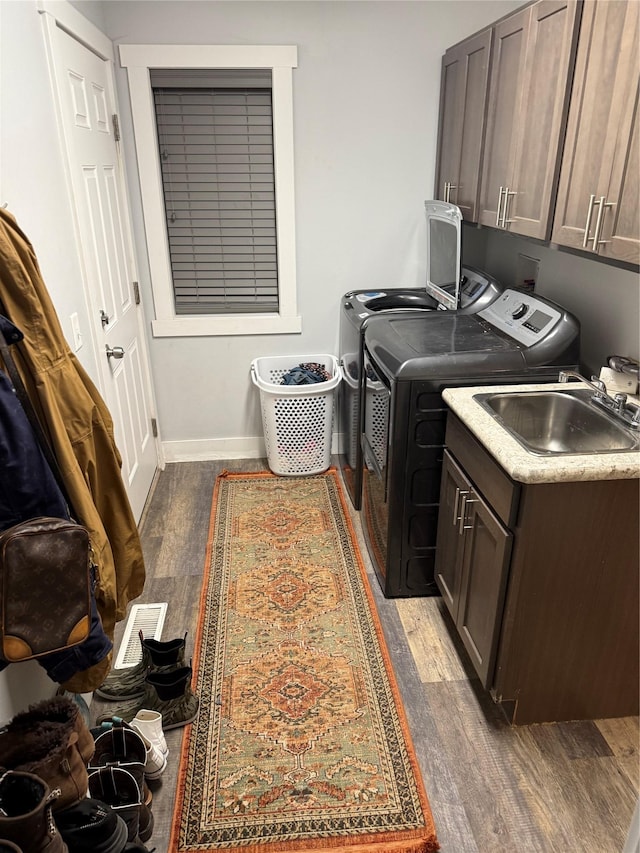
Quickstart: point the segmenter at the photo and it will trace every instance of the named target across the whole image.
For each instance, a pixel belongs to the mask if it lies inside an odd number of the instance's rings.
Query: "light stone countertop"
[[[512,437],[506,429],[473,398],[475,394],[526,391],[563,390],[588,387],[579,382],[534,384],[482,386],[444,389],[442,396],[445,402],[500,464],[513,480],[523,483],[542,483],[640,478],[640,450],[625,452],[594,454],[556,455],[545,456],[530,453]]]

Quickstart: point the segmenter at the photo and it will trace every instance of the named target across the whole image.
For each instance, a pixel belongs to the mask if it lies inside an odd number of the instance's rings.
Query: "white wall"
[[[638,274],[562,250],[489,229],[480,229],[486,236],[485,266],[505,284],[518,286],[518,257],[520,253],[539,261],[539,275],[536,286],[536,291],[562,305],[577,316],[581,323],[581,358],[585,372],[599,374],[600,367],[607,364],[606,360],[609,355],[623,355],[638,359],[640,355],[640,281]]]
[[[201,444],[210,449],[210,439],[234,439],[262,436],[258,393],[249,380],[249,363],[257,356],[337,352],[340,296],[347,290],[360,287],[419,286],[424,280],[424,241],[423,202],[433,194],[441,57],[446,47],[509,11],[516,2],[470,2],[114,2],[102,6],[108,33],[117,43],[240,43],[297,44],[300,64],[294,71],[294,111],[298,293],[304,331],[299,335],[173,339],[151,340],[151,356],[162,439],[189,453],[197,453]],[[148,317],[152,303],[139,200],[125,71],[119,71],[121,117],[140,255],[138,260]]]

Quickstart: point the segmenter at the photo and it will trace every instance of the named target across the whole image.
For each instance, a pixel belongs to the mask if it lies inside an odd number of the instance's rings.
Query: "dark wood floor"
[[[463,648],[456,643],[440,598],[384,600],[369,565],[370,578],[400,688],[443,853],[621,853],[639,792],[639,718],[509,727],[474,676]],[[172,639],[188,631],[187,651],[192,652],[214,481],[220,470],[261,470],[267,460],[237,460],[226,462],[173,463],[159,474],[140,526],[148,576],[141,602],[170,602],[162,639]],[[168,770],[154,792],[155,830],[150,844],[159,853],[166,853],[171,823],[179,752],[183,728],[166,733],[170,751]],[[94,700],[92,711],[101,712],[107,705]],[[360,532],[358,513],[352,513],[359,538]],[[361,550],[367,564],[366,549],[360,537]]]

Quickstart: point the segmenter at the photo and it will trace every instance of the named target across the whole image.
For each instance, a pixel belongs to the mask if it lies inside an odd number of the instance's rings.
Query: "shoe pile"
[[[89,763],[93,760],[96,748],[95,742],[77,704],[66,696],[58,696],[35,705],[17,715],[0,733],[0,849],[23,853],[109,853],[123,853],[129,840],[135,845],[130,850],[148,851],[138,834],[130,840],[126,821],[104,801],[89,796]]]
[[[192,668],[185,663],[185,638],[164,642],[144,639],[141,631],[142,662],[121,672],[113,672],[96,692],[100,698],[118,702],[112,713],[99,716],[94,729],[89,729],[77,703],[63,694],[42,702],[17,715],[0,733],[0,853],[150,853],[145,845],[153,833],[152,796],[146,780],[159,780],[167,765],[168,748],[163,730],[184,726],[196,717],[199,702],[191,687]]]
[[[147,718],[139,716],[145,712],[154,712],[162,717],[162,729],[165,731],[186,725],[194,719],[198,710],[198,699],[191,689],[192,668],[185,661],[186,637],[165,641],[144,638],[141,631],[139,636],[143,654],[139,663],[122,671],[112,672],[95,692],[100,699],[119,703],[115,709],[98,717],[97,723],[108,722],[114,717],[118,717],[129,723],[143,721]]]

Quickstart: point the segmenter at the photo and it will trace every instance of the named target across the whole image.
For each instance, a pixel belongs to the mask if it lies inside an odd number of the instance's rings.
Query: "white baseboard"
[[[163,441],[162,446],[165,463],[195,461],[263,458],[267,456],[264,438],[260,437],[218,439],[202,439],[178,441]],[[334,434],[332,441],[332,453],[337,453],[341,443],[339,435]]]
[[[202,461],[247,458],[259,458],[267,456],[263,437],[250,437],[248,438],[214,439],[206,439],[175,441],[163,441],[162,445],[166,462]]]

